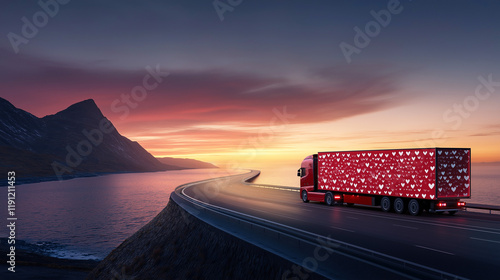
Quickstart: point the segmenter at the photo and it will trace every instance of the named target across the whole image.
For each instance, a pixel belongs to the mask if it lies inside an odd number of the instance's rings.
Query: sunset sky
[[[79,101],[92,98],[123,135],[138,142],[155,156],[190,157],[222,165],[232,162],[238,166],[255,168],[267,164],[299,164],[304,157],[317,151],[428,147],[471,147],[474,162],[500,161],[500,1],[344,1],[249,1],[76,1],[49,7],[53,13],[48,17],[37,1],[3,1],[0,13],[0,96],[39,117],[55,113]],[[143,84],[145,77],[156,68],[165,75],[148,79],[150,88],[141,100],[123,101]],[[356,49],[347,59],[341,48],[342,43]],[[35,27],[35,31],[25,26],[27,21]],[[240,3],[233,7],[226,3]]]

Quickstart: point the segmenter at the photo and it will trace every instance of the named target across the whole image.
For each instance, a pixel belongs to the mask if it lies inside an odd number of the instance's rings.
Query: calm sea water
[[[178,186],[185,183],[233,174],[246,172],[214,169],[188,170],[146,173],[118,174],[97,177],[81,178],[59,182],[47,182],[17,186],[16,191],[16,239],[28,242],[27,248],[57,257],[75,259],[102,259],[128,237],[150,221],[165,207],[169,200],[170,193]],[[0,203],[3,221],[6,221],[7,197],[7,188],[3,186],[0,190],[3,194]],[[0,237],[8,237],[7,227],[3,226]]]
[[[82,178],[59,182],[48,182],[18,186],[16,192],[17,227],[16,232],[16,239],[27,241],[29,248],[55,257],[79,259],[102,259],[128,237],[150,221],[166,206],[171,192],[178,186],[184,183],[244,172],[212,169],[190,170],[149,173],[117,174],[98,177]],[[472,166],[472,198],[469,202],[500,205],[500,165],[498,166]],[[264,169],[254,183],[299,187],[299,182],[296,173],[297,166],[283,166],[278,168]],[[0,200],[0,209],[6,209],[7,188],[1,187],[0,191],[4,194]],[[2,227],[0,237],[6,237],[8,233],[6,227]],[[2,211],[3,221],[6,221],[6,211]]]

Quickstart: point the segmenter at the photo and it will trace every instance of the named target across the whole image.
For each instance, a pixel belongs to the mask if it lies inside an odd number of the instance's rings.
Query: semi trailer
[[[359,204],[363,205],[378,206],[385,212],[392,211],[399,213],[407,212],[412,215],[419,215],[422,211],[435,212],[448,212],[451,216],[466,205],[461,199],[471,198],[471,148],[425,148],[423,149],[400,149],[321,152],[305,157],[297,174],[300,178],[300,196],[303,202],[316,201],[323,202],[328,205]]]

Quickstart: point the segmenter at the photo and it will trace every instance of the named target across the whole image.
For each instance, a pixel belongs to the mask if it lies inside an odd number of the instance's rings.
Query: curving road
[[[500,215],[493,215],[465,212],[460,212],[454,216],[425,213],[416,217],[382,212],[379,208],[338,206],[330,207],[320,203],[302,203],[297,190],[285,187],[248,184],[242,181],[249,173],[209,182],[204,182],[184,187],[183,193],[188,196],[221,207],[268,220],[319,235],[326,236],[364,248],[470,279],[500,279]],[[319,265],[328,265],[327,261]]]

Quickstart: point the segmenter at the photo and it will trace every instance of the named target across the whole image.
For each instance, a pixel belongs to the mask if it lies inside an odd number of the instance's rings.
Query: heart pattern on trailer
[[[413,149],[409,150],[362,151],[344,152],[327,152],[318,154],[319,162],[319,176],[323,185],[319,185],[321,189],[362,194],[382,194],[408,197],[423,198],[466,197],[470,196],[470,152],[466,149]]]

